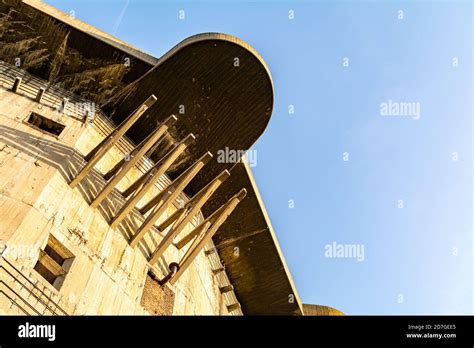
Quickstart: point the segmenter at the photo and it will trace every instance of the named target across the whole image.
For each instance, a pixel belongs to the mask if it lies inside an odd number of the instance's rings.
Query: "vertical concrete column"
[[[156,97],[152,95],[138,108],[128,117],[103,141],[95,148],[91,152],[92,156],[85,156],[88,162],[75,178],[69,184],[71,188],[74,188],[92,169],[97,162],[113,147],[126,132],[156,101]]]

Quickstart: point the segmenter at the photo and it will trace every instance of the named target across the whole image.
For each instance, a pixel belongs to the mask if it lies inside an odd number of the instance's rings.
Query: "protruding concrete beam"
[[[200,158],[177,178],[173,182],[169,187],[170,189],[183,178],[192,170],[197,166],[201,168],[203,166],[211,159],[213,155],[209,152],[208,152]],[[145,214],[163,200],[163,197],[165,197],[168,189],[164,189],[153,198],[140,209],[141,214]],[[196,172],[194,175],[198,174]]]
[[[188,238],[190,237],[189,233],[186,237],[189,237],[186,239],[184,238],[177,243],[177,245],[179,245],[178,249],[180,249],[192,239],[193,238]],[[218,251],[214,248],[210,248],[212,249],[205,250],[204,252],[206,256],[208,256],[217,252]]]
[[[185,209],[190,210],[195,203],[210,186],[216,181],[220,181],[220,183],[224,182],[230,175],[229,171],[225,170],[215,179],[209,183],[196,194],[187,202],[185,207],[179,209],[175,212],[168,218],[158,226],[158,230],[163,231],[168,227],[174,222],[181,211]]]
[[[84,158],[88,162],[75,178],[69,184],[71,188],[74,188],[89,172],[100,159],[111,149],[126,132],[145,112],[150,107],[157,101],[156,96],[152,95],[128,117],[107,137]]]
[[[228,305],[226,306],[229,313],[239,309],[241,309],[241,307],[240,303],[233,303],[235,304]]]
[[[153,169],[137,188],[131,197],[127,201],[111,222],[111,227],[117,226],[136,205],[143,197],[156,183],[164,173],[168,170],[171,165],[181,154],[195,139],[195,135],[190,134],[181,142],[170,151],[155,165]]]
[[[152,263],[158,259],[162,255],[172,242],[176,236],[178,236],[181,232],[185,228],[195,215],[199,212],[202,207],[217,189],[230,175],[229,171],[225,170],[217,177],[209,183],[195,195],[191,201],[186,205],[192,207],[188,214],[186,216],[180,223],[173,225],[172,229],[167,233],[157,248],[152,255],[150,261]]]
[[[165,230],[170,226],[175,223],[182,214],[186,214],[192,209],[192,205],[186,204],[185,206],[177,210],[157,227],[158,231],[161,232]]]
[[[107,181],[120,171],[120,167],[121,169],[124,165],[124,164],[128,162],[130,158],[134,156],[134,155],[154,134],[154,132],[151,132],[150,134],[137,145],[134,147],[130,153],[125,153],[125,154],[121,160],[115,164],[113,168],[111,168],[108,172],[103,175],[103,178]]]
[[[84,126],[87,122],[90,116],[90,114],[89,110],[86,110],[84,114],[82,120]]]
[[[200,231],[196,228],[191,232],[187,235],[183,237],[180,241],[175,244],[175,246],[179,249],[183,248],[186,244],[190,242],[195,236],[199,234]],[[226,205],[227,204],[223,204],[223,205],[206,218],[206,220],[210,221],[214,221],[219,214],[225,209]],[[217,249],[213,248],[205,251],[205,255],[209,255],[215,253]]]
[[[69,98],[63,97],[62,101],[61,102],[60,112],[64,113],[65,112],[69,102]]]
[[[150,175],[154,168],[161,165],[162,161],[161,159],[159,162],[155,164],[155,166],[151,168],[144,174],[138,179],[134,182],[126,189],[121,194],[125,197],[127,197],[138,189],[142,185],[144,181],[148,179]],[[176,147],[175,145],[172,150]]]
[[[211,272],[215,275],[216,275],[225,271],[225,268],[224,267],[220,267],[216,269],[211,270],[213,271]]]
[[[227,286],[219,287],[219,290],[221,294],[222,294],[233,291],[234,289],[235,288],[231,285],[225,285]]]
[[[130,244],[133,247],[137,245],[142,238],[150,229],[161,215],[165,212],[169,205],[173,203],[178,196],[182,191],[209,160],[213,157],[211,153],[207,151],[201,158],[185,171],[166,188],[148,203],[149,209],[153,207],[153,208],[147,218],[136,233],[131,239]]]
[[[127,130],[145,113],[145,111],[149,109],[156,101],[156,96],[152,95],[142,103],[141,106],[134,110],[135,111],[131,114],[117,127],[112,132],[109,136],[114,135],[114,132],[122,127],[126,128],[122,135],[124,135]],[[92,150],[83,158],[88,161],[93,157],[102,146],[102,145],[106,143],[109,137],[106,137]],[[136,119],[135,114],[140,114]],[[130,121],[130,124],[127,123]]]
[[[128,163],[128,159],[124,156],[116,165],[105,174],[103,176],[105,180],[108,180],[114,176],[127,161]],[[152,132],[144,139],[130,152],[129,157],[133,157],[136,152],[138,152],[141,147],[152,137],[154,133]],[[152,153],[152,149],[164,139],[164,137],[162,137],[151,147],[145,155]]]
[[[12,91],[15,93],[17,93],[19,90],[22,82],[22,78],[20,77],[16,77],[12,87]]]
[[[185,207],[178,209],[170,216],[157,227],[158,231],[162,232],[163,231],[165,230],[170,226],[185,212],[187,213],[191,210],[192,206],[186,203]]]
[[[38,90],[35,100],[37,103],[41,103],[43,97],[45,92],[45,88],[41,87]]]
[[[232,197],[225,205],[225,207],[218,216],[214,217],[212,222],[207,219],[201,224],[207,227],[202,229],[196,237],[180,263],[180,268],[170,280],[170,284],[173,285],[192,263],[196,257],[210,240],[227,218],[241,201],[245,198],[247,192],[246,189],[242,189],[239,193]],[[197,228],[201,229],[199,225]]]
[[[91,204],[93,208],[97,207],[113,189],[128,172],[145,154],[166,132],[178,119],[173,115],[164,121],[164,122],[148,139],[135,153],[133,153],[130,159],[124,166],[120,168],[118,172],[106,185],[103,189],[97,196]]]
[[[155,167],[160,166],[163,160],[162,158],[158,163],[156,163],[154,167],[151,168],[144,174],[138,179],[134,182],[126,189],[121,194],[125,197],[127,197],[131,194],[136,191],[139,186],[148,178],[149,174],[153,171]],[[168,152],[168,154],[172,152],[179,144],[175,144],[173,148]],[[195,136],[191,134],[193,138],[193,140],[195,140]],[[153,147],[152,150],[150,151],[153,151]]]

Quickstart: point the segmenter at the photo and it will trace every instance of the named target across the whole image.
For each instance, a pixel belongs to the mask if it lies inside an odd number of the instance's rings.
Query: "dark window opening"
[[[74,255],[59,242],[54,236],[50,235],[47,244],[43,250],[40,250],[40,254],[37,262],[34,268],[40,275],[58,290],[61,287],[74,259]]]
[[[44,278],[51,284],[53,284],[55,280],[56,276],[51,272],[50,272],[48,268],[43,265],[40,261],[38,261],[35,266],[34,269]]]
[[[46,132],[52,134],[56,136],[59,136],[65,127],[66,126],[59,123],[40,115],[36,113],[32,112],[28,118],[26,122],[33,127]]]

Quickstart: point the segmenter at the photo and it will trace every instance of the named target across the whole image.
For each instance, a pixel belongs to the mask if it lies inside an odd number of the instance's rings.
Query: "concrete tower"
[[[56,315],[109,314],[149,314],[156,315],[189,314],[241,315],[246,314],[304,315],[304,309],[290,275],[247,162],[240,159],[264,131],[270,119],[273,105],[273,86],[270,73],[262,58],[247,44],[232,36],[214,33],[200,34],[184,40],[158,60],[113,37],[36,0],[4,0],[0,4],[0,235],[0,314]]]

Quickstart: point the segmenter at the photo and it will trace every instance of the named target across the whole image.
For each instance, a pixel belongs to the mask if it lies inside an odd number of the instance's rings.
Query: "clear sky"
[[[73,11],[76,17],[158,57],[188,36],[203,32],[221,32],[235,35],[252,45],[268,64],[275,83],[275,107],[269,126],[254,148],[257,152],[257,164],[252,170],[303,303],[328,304],[349,314],[474,314],[472,197],[473,151],[473,10],[471,1],[251,1],[47,0],[50,4],[66,12]],[[358,260],[346,252],[340,258],[328,257],[326,250],[333,245],[363,247],[363,257]],[[385,115],[380,106],[390,101],[391,116]],[[412,106],[397,115],[396,106]],[[185,10],[185,20],[179,20],[179,10]],[[289,113],[289,105],[294,106],[294,113]]]

